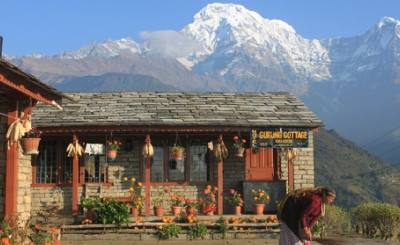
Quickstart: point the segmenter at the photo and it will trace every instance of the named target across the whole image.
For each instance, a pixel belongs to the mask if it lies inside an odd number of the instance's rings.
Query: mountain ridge
[[[183,91],[289,91],[302,98],[305,102],[330,128],[334,128],[347,137],[362,145],[384,134],[389,129],[399,127],[400,116],[400,21],[389,17],[384,17],[364,33],[353,37],[313,40],[304,38],[288,24],[280,20],[269,20],[255,12],[236,4],[221,4],[217,3],[208,5],[195,14],[193,21],[178,31],[148,34],[142,44],[128,38],[101,43],[53,56],[36,56],[15,58],[11,60],[22,68],[48,82],[60,84],[68,78],[79,76],[100,76],[105,73],[117,73],[149,76],[167,85]],[[380,155],[388,160],[400,163],[400,151]],[[400,136],[393,134],[383,142],[390,142],[391,147],[400,147]],[[384,152],[386,145],[367,148],[375,153]],[[162,56],[158,53],[165,48],[177,50],[183,49],[187,52],[168,52]]]

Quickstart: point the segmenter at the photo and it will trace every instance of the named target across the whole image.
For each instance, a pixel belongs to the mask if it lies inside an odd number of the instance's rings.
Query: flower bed
[[[65,225],[61,227],[63,236],[75,236],[84,234],[88,235],[93,234],[101,234],[106,235],[111,233],[128,234],[135,240],[156,239],[164,238],[173,239],[198,239],[203,237],[205,239],[242,238],[275,238],[279,232],[279,224],[276,219],[276,215],[265,215],[261,216],[247,215],[239,217],[228,214],[227,216],[196,216],[195,222],[189,223],[185,216],[148,217],[144,218],[140,217],[135,220],[131,219],[130,224],[116,225],[104,225],[100,224],[78,225]]]

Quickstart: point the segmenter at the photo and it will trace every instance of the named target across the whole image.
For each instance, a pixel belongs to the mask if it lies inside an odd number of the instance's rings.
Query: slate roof
[[[145,92],[115,92],[111,93],[66,93],[74,101],[63,101],[64,110],[60,111],[40,105],[36,106],[33,112],[33,118],[35,126],[44,127],[73,126],[102,125],[135,125],[192,126],[237,126],[252,127],[256,126],[265,127],[270,126],[295,127],[317,127],[322,126],[322,122],[297,97],[285,92],[261,93],[197,93],[175,92],[171,93]]]

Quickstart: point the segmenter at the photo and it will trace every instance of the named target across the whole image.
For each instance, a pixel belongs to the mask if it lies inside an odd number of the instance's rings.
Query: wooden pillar
[[[150,193],[151,195],[151,156],[149,155],[144,155],[145,163],[145,177],[144,175],[145,191],[145,215],[150,216],[148,215],[151,215],[150,209],[151,199]],[[151,144],[151,142],[150,135],[146,135],[145,143],[145,145],[146,143],[148,148]]]
[[[5,187],[5,205],[4,216],[10,216],[17,214],[17,200],[18,178],[18,142],[11,144],[9,148],[7,148],[6,159]],[[15,120],[18,116],[18,106],[16,103],[10,105],[8,112],[8,120],[7,125],[10,126]]]
[[[223,162],[221,159],[217,164],[217,170],[218,178],[217,182],[218,192],[218,215],[222,215],[223,213]]]
[[[294,190],[294,170],[293,159],[288,157],[288,184],[289,192]]]
[[[145,170],[145,215],[149,216],[150,215],[151,215],[150,209],[151,195],[150,197],[151,191],[151,159],[150,157],[146,157],[146,160],[145,165],[146,163]]]
[[[79,174],[79,158],[78,154],[75,154],[73,158],[72,180],[72,215],[75,216],[78,214],[78,196]],[[78,138],[75,133],[73,136],[73,142],[75,145],[75,143],[78,139]]]

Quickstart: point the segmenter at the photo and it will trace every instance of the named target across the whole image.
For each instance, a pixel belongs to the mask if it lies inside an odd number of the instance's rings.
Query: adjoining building
[[[19,142],[6,141],[6,137],[7,129],[17,120],[23,120],[30,116],[33,107],[39,102],[44,103],[43,110],[46,111],[50,106],[60,108],[59,101],[65,96],[43,83],[33,76],[24,72],[15,66],[1,58],[0,59],[0,184],[0,217],[12,215],[19,215],[21,219],[25,220],[30,216],[31,206],[32,205],[30,197],[32,188],[31,159],[31,155],[23,155],[21,149]]]
[[[204,186],[209,184],[219,188],[218,201],[218,214],[230,212],[229,207],[223,199],[224,191],[233,188],[241,191],[244,195],[246,212],[251,212],[250,188],[265,188],[271,197],[266,211],[273,212],[276,208],[276,204],[288,190],[314,186],[314,131],[323,124],[299,99],[288,93],[191,93],[121,92],[119,93],[79,93],[67,94],[72,100],[62,102],[64,110],[60,110],[39,105],[33,110],[33,124],[43,132],[38,155],[32,161],[32,167],[26,167],[23,177],[18,177],[18,183],[24,187],[22,195],[27,193],[31,196],[29,206],[32,216],[44,207],[54,203],[63,209],[65,214],[77,214],[80,200],[84,197],[96,196],[111,197],[122,200],[129,195],[124,177],[133,177],[143,182],[145,193],[145,203],[144,214],[151,214],[152,203],[151,199],[159,188],[168,188],[187,197],[194,198],[201,197]],[[117,140],[122,142],[116,158],[111,160],[107,153],[107,140]],[[65,149],[73,140],[83,146],[85,153],[69,157]],[[215,156],[215,149],[221,136],[229,153],[226,158]],[[148,157],[143,155],[143,148],[146,136],[150,137],[154,150],[154,156]],[[245,152],[243,157],[237,157],[233,138],[248,141],[244,144]],[[173,146],[178,144],[186,148],[182,159],[174,159],[171,153]],[[28,171],[32,176],[25,176]]]

